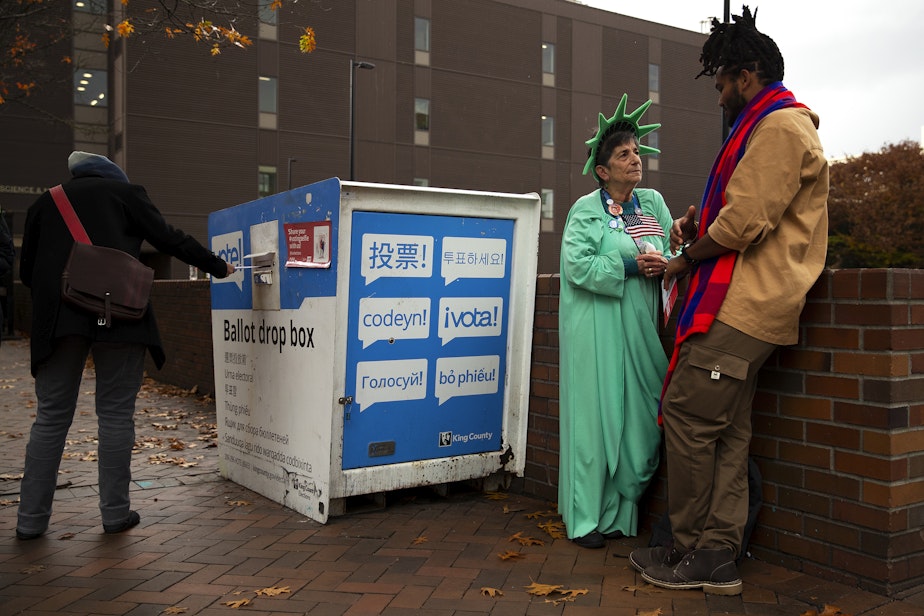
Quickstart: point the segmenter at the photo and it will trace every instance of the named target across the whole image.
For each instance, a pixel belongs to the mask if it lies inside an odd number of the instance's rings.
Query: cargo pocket
[[[743,381],[747,379],[749,364],[747,360],[713,348],[699,345],[691,345],[688,362],[691,366],[708,371],[710,380],[719,381],[725,378],[729,378],[739,381]]]

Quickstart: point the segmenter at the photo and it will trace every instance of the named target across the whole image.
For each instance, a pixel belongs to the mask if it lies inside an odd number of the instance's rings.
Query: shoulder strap
[[[75,241],[81,243],[88,244],[92,244],[83,226],[75,212],[62,186],[60,184],[51,188],[50,191],[55,203]]]

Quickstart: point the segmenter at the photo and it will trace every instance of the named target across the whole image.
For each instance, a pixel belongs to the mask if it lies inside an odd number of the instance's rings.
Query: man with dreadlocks
[[[798,324],[805,297],[824,267],[827,245],[828,166],[817,134],[818,116],[796,100],[782,84],[784,61],[774,41],[756,29],[754,17],[746,5],[730,25],[713,20],[711,35],[702,48],[702,75],[713,76],[720,102],[731,130],[715,161],[702,201],[698,225],[694,206],[671,226],[671,245],[682,246],[681,257],[669,261],[664,281],[690,274],[689,286],[679,316],[674,348],[661,398],[668,479],[668,508],[673,537],[672,545],[633,550],[629,562],[654,586],[677,589],[698,589],[714,594],[739,595],[743,585],[736,567],[748,512],[747,458],[751,433],[751,409],[758,370],[777,347],[798,342]]]

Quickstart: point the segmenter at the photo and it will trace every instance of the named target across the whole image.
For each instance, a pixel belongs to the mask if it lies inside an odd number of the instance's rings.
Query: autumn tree
[[[919,241],[924,227],[924,154],[919,144],[910,140],[885,146],[878,152],[848,158],[847,162],[832,164],[830,172],[831,187],[828,201],[829,219],[829,237],[828,266],[838,268],[924,268],[924,245]]]
[[[253,28],[258,20],[276,22],[276,17],[282,9],[295,4],[298,0],[81,0],[75,4],[85,9],[72,12],[67,3],[60,0],[1,0],[0,5],[0,106],[14,102],[29,106],[32,95],[71,76],[80,66],[80,58],[72,57],[71,42],[76,36],[97,37],[106,47],[123,39],[145,40],[160,36],[169,39],[190,39],[202,44],[204,52],[216,56],[227,49],[245,49],[252,45],[251,33],[242,31],[240,24]],[[313,28],[280,23],[280,41],[288,37],[306,54],[317,47]]]

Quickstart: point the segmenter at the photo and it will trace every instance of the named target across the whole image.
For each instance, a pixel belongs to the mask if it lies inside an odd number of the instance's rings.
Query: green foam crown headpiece
[[[585,175],[592,171],[595,178],[600,181],[594,168],[598,149],[607,133],[614,127],[623,124],[632,129],[639,140],[644,136],[658,129],[662,125],[659,123],[640,126],[639,121],[652,102],[649,100],[628,115],[625,113],[628,98],[627,94],[623,94],[619,104],[613,116],[608,119],[600,112],[598,120],[599,127],[597,132],[593,138],[585,142],[590,149],[590,154],[582,173]],[[661,153],[659,149],[639,144],[639,155],[646,155],[656,153]]]

